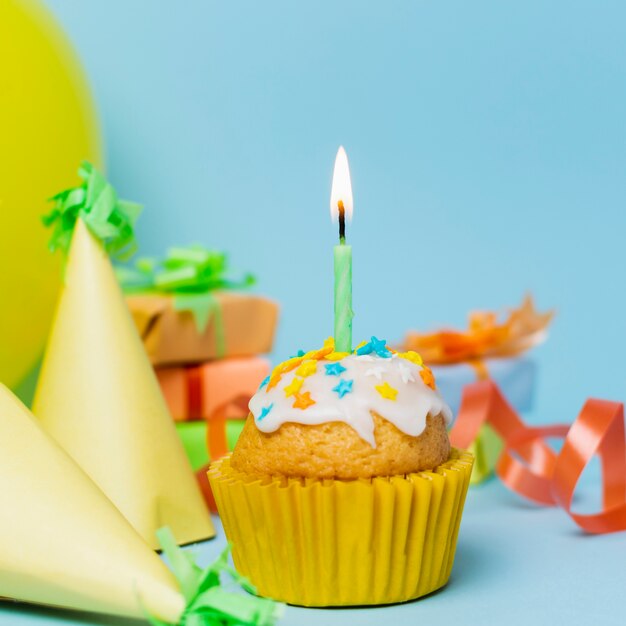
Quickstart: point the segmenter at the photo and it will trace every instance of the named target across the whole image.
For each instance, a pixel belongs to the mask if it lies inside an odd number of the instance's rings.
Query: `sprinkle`
[[[382,385],[375,386],[376,389],[383,398],[390,400],[395,401],[397,396],[398,392],[397,390],[390,386],[388,382],[386,382]]]
[[[420,372],[420,376],[425,385],[429,387],[434,390],[436,390],[435,379],[431,369],[424,365],[423,368]]]
[[[275,368],[270,376],[269,381],[266,387],[266,392],[269,392],[272,388],[276,386],[281,379],[282,377],[282,373]]]
[[[385,358],[390,358],[392,354],[386,347],[386,341],[377,339],[375,336],[372,336],[370,342],[372,350],[380,357]]]
[[[377,365],[365,371],[365,376],[373,376],[377,378],[378,380],[382,380],[382,375],[385,371],[383,367],[379,365]]]
[[[293,357],[283,362],[276,367],[274,371],[277,371],[282,374],[291,371],[300,365],[304,359],[304,357]]]
[[[351,393],[354,381],[352,380],[341,379],[339,382],[332,390],[336,392],[339,396],[339,398],[343,398],[347,393]]]
[[[401,376],[402,382],[406,384],[409,382],[415,382],[415,379],[410,369],[403,363],[398,363],[398,369]]]
[[[369,343],[364,343],[360,345],[361,346],[357,348],[356,353],[359,356],[370,354],[373,350],[373,348],[371,342],[367,342]]]
[[[282,377],[282,375],[300,367],[305,361],[312,360],[319,360],[323,359],[328,355],[334,352],[335,348],[334,339],[330,337],[326,339],[322,348],[305,353],[300,349],[296,356],[290,358],[276,366],[272,372],[268,382],[266,391],[270,390],[278,384]],[[315,371],[315,369],[308,374],[299,374],[305,376],[309,375]]]
[[[301,378],[294,377],[294,378],[290,384],[284,387],[284,391],[287,398],[288,397],[297,394],[300,390],[305,379]]]
[[[329,337],[324,341],[324,345],[321,349],[312,351],[304,355],[302,359],[311,359],[320,360],[324,358],[335,351],[335,343],[333,337]]]
[[[350,353],[346,352],[333,352],[327,355],[326,355],[325,359],[329,361],[337,361],[342,359],[350,355]]]
[[[300,365],[296,371],[296,375],[303,377],[307,377],[315,373],[317,369],[317,360],[310,359],[305,361]]]
[[[270,377],[269,375],[264,378],[259,387],[259,389],[261,389],[265,387],[269,382],[270,381]]]
[[[338,376],[342,373],[346,371],[346,368],[342,366],[339,362],[324,365],[326,370],[326,375],[331,376]]]
[[[367,342],[363,341],[356,346],[356,347],[354,351],[356,354],[359,349],[367,344]]]
[[[272,409],[275,403],[271,403],[271,404],[265,407],[263,407],[257,421],[261,421],[262,420],[269,414]]]
[[[298,408],[303,410],[316,403],[310,398],[310,392],[306,392],[301,394],[296,392],[295,396],[295,400],[292,408]]]
[[[406,352],[399,352],[396,354],[400,357],[410,361],[419,366],[423,366],[423,360],[420,354],[416,352],[412,351],[408,351]]]

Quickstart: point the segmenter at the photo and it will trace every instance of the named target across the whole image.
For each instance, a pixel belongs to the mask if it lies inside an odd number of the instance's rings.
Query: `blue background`
[[[260,278],[259,290],[281,301],[282,317],[275,358],[283,358],[296,348],[314,346],[332,332],[332,250],[337,235],[327,213],[333,160],[339,143],[347,148],[352,170],[356,215],[347,235],[354,247],[355,340],[373,334],[398,341],[407,329],[463,324],[468,309],[510,307],[530,289],[541,307],[559,311],[549,341],[536,353],[542,367],[535,420],[571,422],[587,395],[624,400],[626,333],[623,245],[626,222],[626,5],[619,1],[403,1],[371,3],[352,1],[260,2],[48,0],[76,47],[89,75],[103,121],[109,175],[123,196],[146,204],[138,235],[144,253],[161,254],[167,246],[197,241],[228,251],[234,268],[254,271]],[[471,492],[451,587],[427,600],[393,609],[323,614],[290,608],[284,623],[377,623],[392,617],[402,623],[461,619],[468,624],[489,623],[620,623],[623,603],[622,535],[584,538],[560,511],[533,509],[493,483]],[[20,620],[48,616],[30,608]],[[213,554],[219,547],[214,541],[203,548]]]
[[[83,59],[98,103],[107,147],[109,175],[123,196],[146,204],[138,231],[143,252],[162,254],[167,246],[197,241],[229,251],[233,267],[258,273],[259,290],[281,301],[283,311],[275,357],[317,345],[332,332],[332,248],[338,238],[328,210],[333,161],[338,144],[345,144],[351,163],[356,214],[347,234],[354,249],[354,340],[375,334],[391,341],[402,338],[407,329],[463,324],[469,309],[512,307],[530,289],[541,307],[559,311],[549,342],[540,352],[542,372],[537,405],[546,421],[570,421],[588,395],[617,399],[626,398],[626,330],[623,246],[626,224],[626,5],[619,1],[399,1],[384,3],[345,1],[164,1],[48,0]]]

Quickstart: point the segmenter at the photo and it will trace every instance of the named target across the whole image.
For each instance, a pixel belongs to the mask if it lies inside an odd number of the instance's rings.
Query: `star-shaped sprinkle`
[[[303,383],[305,379],[301,378],[294,377],[291,383],[284,387],[285,396],[288,397],[299,393]]]
[[[376,386],[376,389],[383,398],[390,400],[395,401],[397,396],[398,392],[397,390],[390,386],[388,382],[385,382],[384,384]]]
[[[259,387],[259,389],[262,389],[269,383],[270,377],[269,375],[264,378]]]
[[[346,371],[346,368],[342,366],[339,362],[333,362],[335,363],[325,364],[326,375],[331,376],[338,376],[342,373]]]
[[[356,350],[356,354],[359,356],[366,355],[370,354],[373,350],[373,348],[371,342],[367,342],[360,345]]]
[[[258,421],[260,421],[264,419],[270,412],[273,409],[274,403],[272,403],[267,406],[262,408],[259,416],[257,420]]]
[[[325,360],[332,361],[337,361],[349,356],[350,353],[346,352],[331,352],[331,353],[325,356]]]
[[[377,380],[382,380],[382,376],[385,370],[381,365],[377,365],[375,366],[370,368],[365,371],[365,376],[374,376]]]
[[[307,377],[315,373],[317,368],[317,361],[312,359],[304,361],[296,370],[296,375],[303,377]]]
[[[400,374],[403,383],[407,384],[409,382],[415,382],[415,379],[409,367],[408,367],[403,363],[398,363],[398,370]]]
[[[390,358],[393,354],[386,348],[386,340],[380,340],[373,336],[372,335],[370,343],[372,349],[379,357],[386,358]]]
[[[331,390],[335,391],[338,394],[339,398],[343,398],[347,393],[352,393],[353,383],[355,381],[351,380],[341,379],[337,385]]]
[[[303,393],[297,393],[294,395],[295,399],[293,406],[293,408],[298,408],[303,410],[316,403],[311,397],[309,392],[305,392]]]
[[[420,372],[420,376],[425,385],[429,387],[434,390],[436,390],[435,379],[433,374],[431,370],[427,366],[423,366],[423,368]]]

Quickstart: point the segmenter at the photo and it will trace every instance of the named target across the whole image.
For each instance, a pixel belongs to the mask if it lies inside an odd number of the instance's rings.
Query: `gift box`
[[[218,358],[258,355],[271,351],[278,317],[278,304],[264,297],[227,291],[217,291],[212,294],[216,304],[215,310],[202,331],[191,310],[180,310],[175,305],[176,295],[153,293],[127,296],[127,302],[150,359],[155,366],[189,363],[198,363]]]
[[[528,357],[513,357],[509,358],[493,358],[482,361],[472,361],[456,364],[432,366],[438,389],[455,414],[459,411],[464,387],[479,380],[491,379],[497,384],[511,405],[519,412],[526,412],[532,409],[537,370],[536,363]],[[502,440],[487,424],[480,429],[475,440],[468,449],[474,454],[475,463],[470,482],[477,485],[491,475],[502,450]]]
[[[159,367],[155,369],[160,386],[173,419],[177,422],[193,420],[207,420],[223,405],[233,404],[238,397],[250,398],[257,390],[261,382],[270,372],[270,365],[267,359],[256,356],[211,361],[197,365],[172,367]],[[237,405],[231,407],[227,417],[246,418],[248,408]]]
[[[452,410],[456,414],[459,410],[463,388],[467,385],[488,378],[494,381],[502,391],[511,405],[519,412],[528,412],[532,407],[537,369],[536,363],[528,356],[507,358],[493,358],[477,362],[469,362],[447,365],[432,365],[431,368],[436,379],[437,387]]]
[[[498,385],[511,405],[519,412],[529,411],[532,407],[536,374],[536,366],[533,360],[524,355],[532,348],[543,342],[547,336],[547,329],[554,315],[552,311],[540,312],[535,309],[532,297],[527,295],[518,307],[511,309],[503,319],[495,312],[475,312],[470,314],[468,328],[463,331],[445,329],[429,333],[408,332],[401,349],[417,351],[433,371],[438,389],[455,414],[459,411],[464,387],[479,380],[491,379]],[[469,449],[476,456],[471,483],[481,482],[491,474],[502,449],[502,439],[486,424],[479,432]]]
[[[193,470],[196,471],[209,464],[211,457],[208,447],[208,436],[209,424],[205,421],[190,421],[177,423],[176,428],[192,466]],[[246,420],[239,417],[234,418],[227,418],[224,426],[225,428],[226,446],[228,451],[232,451],[243,428]],[[218,423],[217,428],[221,427]]]
[[[234,446],[248,414],[248,402],[261,383],[270,374],[270,365],[268,360],[259,356],[234,358],[210,361],[201,364],[173,367],[159,367],[155,369],[160,386],[173,419],[177,422],[177,430],[196,475],[206,501],[212,510],[216,512],[215,503],[206,476],[209,460],[215,461],[228,453]]]

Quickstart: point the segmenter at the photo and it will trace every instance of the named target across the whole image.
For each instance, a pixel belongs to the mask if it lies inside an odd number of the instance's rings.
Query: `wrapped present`
[[[187,363],[196,363],[218,358],[256,355],[271,352],[278,316],[278,304],[264,297],[232,292],[217,292],[213,295],[216,311],[201,332],[191,311],[176,309],[175,296],[158,294],[131,295],[127,297],[127,302],[151,362],[157,366]]]
[[[250,397],[257,389],[262,380],[270,373],[270,365],[267,359],[260,357],[242,357],[211,361],[198,365],[174,367],[162,367],[156,368],[157,377],[171,414],[175,421],[180,422],[191,420],[208,419],[218,407],[240,396]],[[245,417],[248,411],[236,409],[235,413],[229,413],[229,417]]]
[[[441,393],[455,413],[459,410],[464,387],[479,380],[493,379],[516,410],[523,412],[531,409],[536,376],[536,363],[525,354],[528,350],[544,341],[547,336],[547,328],[553,316],[553,311],[541,313],[536,310],[531,297],[527,295],[520,306],[511,310],[502,322],[496,312],[475,312],[470,314],[468,329],[464,331],[444,330],[428,333],[409,332],[401,349],[419,352],[426,363],[431,367]],[[471,483],[481,482],[493,473],[496,461],[502,449],[502,439],[486,424],[481,430],[470,448],[476,457]]]
[[[209,425],[207,421],[202,420],[198,421],[180,422],[175,425],[193,469],[196,471],[209,464],[211,457],[208,446],[208,433]],[[239,417],[229,417],[224,424],[227,450],[232,451],[243,428],[246,420]]]
[[[494,358],[483,361],[470,361],[465,363],[431,366],[439,390],[455,414],[459,411],[464,387],[477,381],[489,378],[495,381],[517,411],[526,412],[532,408],[537,368],[535,362],[526,356],[505,358]],[[474,484],[480,483],[492,474],[497,460],[502,450],[502,440],[487,424],[481,428],[477,437],[469,449],[475,455],[475,463],[470,482]]]
[[[118,267],[118,277],[128,295],[128,304],[151,361],[155,366],[204,362],[216,358],[258,355],[271,351],[278,314],[278,305],[267,298],[236,292],[253,284],[255,280],[250,273],[237,282],[226,278],[227,263],[225,254],[195,245],[186,247],[171,248],[163,260],[139,259],[133,268]]]
[[[506,358],[494,358],[478,362],[473,361],[462,363],[446,365],[430,365],[437,382],[437,386],[454,413],[458,412],[460,406],[463,389],[466,385],[489,378],[493,380],[503,392],[509,401],[518,412],[528,412],[532,407],[537,370],[536,362],[527,356]]]
[[[171,413],[177,424],[177,429],[196,474],[206,501],[212,510],[216,510],[206,475],[208,460],[218,460],[232,448],[248,414],[248,402],[270,370],[270,363],[262,357],[246,357],[211,361],[195,366],[156,368],[157,376]]]

